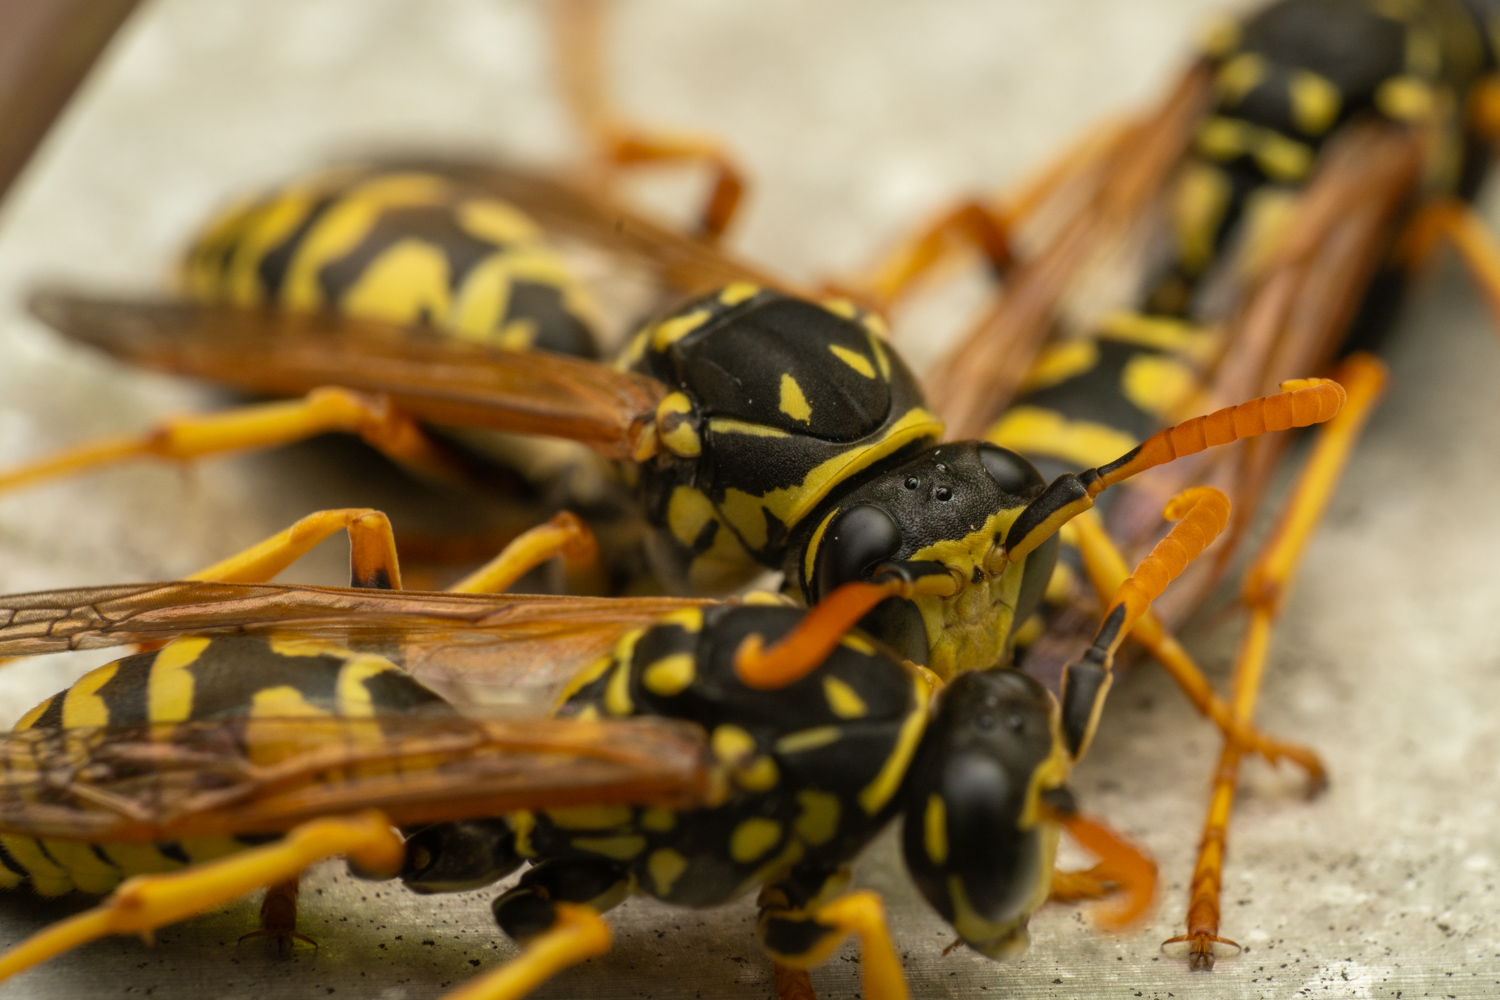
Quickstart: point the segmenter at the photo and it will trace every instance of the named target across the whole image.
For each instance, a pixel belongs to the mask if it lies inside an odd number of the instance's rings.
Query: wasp
[[[810,996],[804,974],[852,933],[862,944],[866,993],[887,1000],[908,996],[878,895],[845,892],[849,863],[881,828],[901,817],[903,857],[920,891],[971,948],[998,959],[1025,948],[1027,919],[1053,892],[1056,843],[1063,828],[1102,860],[1065,880],[1069,894],[1107,882],[1126,892],[1104,921],[1125,924],[1150,903],[1155,869],[1143,855],[1079,812],[1065,783],[1076,754],[1062,705],[1035,679],[1005,666],[967,670],[948,684],[852,627],[864,610],[839,598],[869,585],[850,583],[810,613],[767,593],[734,603],[675,598],[580,598],[223,583],[296,550],[287,532],[185,582],[46,592],[1,598],[0,652],[18,655],[142,642],[150,648],[101,667],[31,710],[4,739],[5,795],[0,797],[0,879],[7,888],[110,894],[101,906],[60,922],[0,957],[1,978],[104,934],[150,932],[264,886],[263,933],[295,938],[296,877],[310,862],[343,855],[363,878],[397,878],[420,894],[487,887],[529,862],[518,882],[492,902],[496,921],[523,951],[452,996],[510,999],[610,946],[602,914],[635,891],[684,907],[719,905],[759,888],[758,934],[785,996]],[[1134,621],[1228,522],[1227,498],[1207,487],[1182,494],[1165,512],[1179,523],[1121,588],[1086,660],[1106,669]],[[399,581],[388,521],[354,521],[386,544],[351,543],[353,576]],[[762,677],[747,649],[801,647],[797,673]]]
[[[1282,0],[1212,27],[1203,53],[1156,109],[1095,131],[1019,189],[995,201],[967,200],[942,213],[845,290],[876,308],[889,308],[958,247],[976,247],[1003,278],[1004,294],[929,376],[949,425],[1021,453],[1050,475],[1083,467],[1151,433],[1185,407],[1350,357],[1340,376],[1358,398],[1344,425],[1319,442],[1277,528],[1246,576],[1243,595],[1252,617],[1236,666],[1233,702],[1221,702],[1165,627],[1201,604],[1230,554],[1203,562],[1134,636],[1167,667],[1201,711],[1219,718],[1252,719],[1271,628],[1302,548],[1358,433],[1360,421],[1384,387],[1383,368],[1362,352],[1380,345],[1411,275],[1441,238],[1453,242],[1492,301],[1495,249],[1467,204],[1489,165],[1495,132],[1494,7],[1487,3]],[[1230,491],[1241,523],[1252,516],[1278,449],[1257,444],[1235,460],[1222,454],[1177,465],[1135,496],[1118,495],[1104,518],[1080,517],[1052,587],[1058,603],[1030,626],[1025,664],[1042,676],[1055,676],[1090,627],[1069,576],[1086,574],[1097,590],[1124,575],[1121,553],[1149,543],[1159,529],[1145,516],[1156,491],[1209,482]],[[1215,944],[1238,946],[1220,935],[1219,887],[1241,747],[1230,733],[1220,760],[1182,938],[1194,968],[1212,968]],[[1122,307],[1080,318],[1066,314],[1067,298],[1102,251],[1123,246],[1136,264],[1135,293]],[[1315,778],[1321,765],[1303,758]]]

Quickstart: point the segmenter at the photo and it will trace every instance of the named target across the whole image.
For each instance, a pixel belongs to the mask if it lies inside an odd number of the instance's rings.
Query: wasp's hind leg
[[[1272,764],[1286,758],[1307,772],[1310,794],[1319,791],[1326,785],[1326,772],[1319,757],[1309,748],[1272,739],[1250,726],[1237,724],[1228,704],[1216,694],[1196,663],[1152,611],[1147,610],[1129,632],[1164,668],[1200,713],[1214,722],[1226,737],[1232,736],[1248,750],[1260,754]],[[1088,574],[1101,603],[1107,603],[1128,575],[1127,564],[1094,511],[1085,511],[1072,522],[1073,535]]]
[[[1341,368],[1337,378],[1347,387],[1348,401],[1341,413],[1321,432],[1276,529],[1246,575],[1243,597],[1252,614],[1237,656],[1232,681],[1232,715],[1236,725],[1248,727],[1252,722],[1273,626],[1286,591],[1307,542],[1322,513],[1363,426],[1385,384],[1385,367],[1368,355],[1352,355]],[[1168,940],[1164,945],[1186,943],[1190,965],[1197,970],[1213,968],[1216,944],[1240,947],[1220,934],[1220,900],[1227,835],[1241,759],[1248,748],[1232,736],[1226,739],[1215,773],[1213,791],[1200,843],[1187,914],[1187,933]]]
[[[462,483],[470,481],[466,463],[457,453],[428,437],[411,417],[383,398],[336,387],[315,389],[300,400],[251,405],[217,413],[170,418],[144,434],[108,439],[79,446],[0,474],[0,492],[128,460],[151,458],[186,461],[233,451],[279,447],[331,432],[353,433],[396,462],[433,479]]]
[[[448,589],[457,593],[497,593],[505,591],[528,572],[553,558],[561,557],[568,580],[568,593],[599,593],[605,588],[597,540],[589,527],[572,512],[561,511],[546,523],[526,531],[511,542],[492,560]]]
[[[865,891],[837,897],[848,881],[848,872],[844,869],[808,871],[799,869],[779,882],[764,886],[759,897],[760,911],[757,930],[762,946],[775,962],[779,1000],[811,1000],[815,995],[805,971],[825,961],[849,933],[860,938],[864,995],[871,1000],[907,1000],[909,995],[902,968],[886,923],[884,904],[876,893]]]

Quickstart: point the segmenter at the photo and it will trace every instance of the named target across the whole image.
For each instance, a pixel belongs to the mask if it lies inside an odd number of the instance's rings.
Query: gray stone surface
[[[1205,975],[1157,953],[1157,942],[1178,931],[1216,738],[1158,673],[1143,670],[1117,686],[1101,736],[1076,780],[1086,805],[1150,847],[1162,865],[1164,897],[1149,926],[1121,938],[1099,936],[1075,908],[1048,908],[1034,922],[1034,947],[1020,962],[1002,967],[962,952],[939,957],[950,935],[907,887],[889,843],[861,863],[860,880],[887,892],[916,997],[1476,997],[1500,994],[1497,797],[1500,790],[1499,515],[1489,497],[1500,483],[1500,352],[1474,291],[1450,268],[1408,307],[1392,355],[1394,387],[1361,446],[1300,577],[1276,642],[1260,720],[1273,732],[1308,741],[1326,755],[1335,784],[1318,802],[1301,802],[1294,778],[1251,762],[1231,837],[1225,927],[1248,951]],[[539,160],[565,158],[572,141],[549,83],[535,8],[496,0],[158,0],[146,4],[0,214],[0,463],[214,402],[211,392],[120,368],[62,343],[23,315],[24,289],[50,275],[139,290],[160,282],[183,235],[227,195],[360,150],[401,146],[474,146]],[[851,267],[947,193],[1004,185],[1097,116],[1138,104],[1169,77],[1207,9],[1208,0],[841,2],[634,0],[622,13],[614,52],[624,104],[649,119],[725,134],[759,182],[737,245],[796,277]],[[0,500],[0,590],[162,578],[192,571],[322,505],[386,505],[411,524],[484,516],[470,504],[371,478],[375,464],[307,446],[275,455],[208,463],[188,474],[158,467],[118,470]],[[253,924],[253,902],[161,932],[153,949],[130,939],[97,943],[0,987],[0,996],[433,997],[511,952],[492,927],[485,893],[438,899],[356,882],[329,867],[310,878],[303,926],[322,946],[280,963],[235,940]],[[634,899],[613,914],[617,949],[543,990],[545,997],[765,997],[770,969],[753,944],[751,902],[697,914]],[[7,719],[76,676],[86,663],[55,658],[6,669],[0,698]],[[0,944],[69,911],[64,904],[0,898]],[[1239,629],[1233,618],[1205,622],[1187,635],[1192,649],[1221,677]],[[825,997],[859,995],[857,954],[851,948],[814,974]],[[331,545],[293,578],[337,583],[343,553]],[[916,358],[931,356],[933,338],[908,325],[902,343]]]

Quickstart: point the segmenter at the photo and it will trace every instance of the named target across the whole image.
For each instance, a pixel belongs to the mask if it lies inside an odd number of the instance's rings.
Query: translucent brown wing
[[[955,440],[980,437],[1004,409],[1056,319],[1061,302],[1078,272],[1104,244],[1128,230],[1156,197],[1188,146],[1195,123],[1209,96],[1209,72],[1199,64],[1188,71],[1166,99],[1098,169],[1098,186],[1044,248],[1009,275],[1003,297],[931,370],[923,386]]]
[[[488,714],[535,715],[545,712],[567,681],[608,652],[627,631],[645,626],[668,613],[713,602],[681,598],[595,598],[516,594],[479,595],[296,586],[176,582],[61,590],[0,597],[0,656],[18,656],[169,640],[177,636],[293,632],[388,656],[460,709]]]
[[[599,722],[553,719],[485,720],[420,715],[371,718],[234,718],[205,722],[88,728],[43,728],[0,734],[0,830],[15,834],[98,841],[165,840],[222,834],[279,832],[318,816],[378,807],[400,826],[576,804],[658,803],[680,807],[703,803],[709,791],[703,731],[695,726],[664,719]]]
[[[162,372],[195,376],[258,393],[295,396],[325,385],[384,394],[413,416],[432,423],[551,435],[579,441],[611,457],[627,458],[634,454],[666,389],[654,380],[555,354],[493,350],[420,328],[408,328],[344,316],[210,306],[182,302],[101,298],[59,291],[43,291],[32,297],[33,312],[60,331],[134,365]]]
[[[50,0],[44,3],[0,3],[0,198],[4,195],[115,32],[139,0]]]
[[[663,282],[685,294],[700,294],[733,282],[744,281],[796,293],[791,283],[738,259],[704,241],[677,233],[638,215],[615,202],[568,181],[496,163],[473,160],[423,158],[404,158],[388,163],[392,166],[440,173],[476,187],[523,210],[549,233],[574,237],[651,269]]]

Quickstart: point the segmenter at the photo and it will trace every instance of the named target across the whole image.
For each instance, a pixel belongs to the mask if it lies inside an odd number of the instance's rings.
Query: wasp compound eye
[[[1025,945],[1027,919],[1047,896],[1055,830],[1044,824],[1022,826],[1031,797],[1036,793],[1034,773],[1052,754],[1051,706],[1047,692],[1034,680],[1014,670],[990,670],[959,675],[944,692],[936,720],[924,738],[908,787],[902,847],[909,871],[922,893],[970,946],[991,957],[1007,957]]]
[[[818,595],[826,595],[842,584],[863,579],[872,567],[895,556],[902,546],[904,538],[902,531],[890,514],[875,505],[861,504],[841,513],[831,522],[817,554],[815,579]]]
[[[988,443],[979,443],[978,448],[981,464],[1004,493],[1017,496],[1029,496],[1045,487],[1044,479],[1032,463],[1016,452]]]

